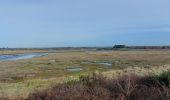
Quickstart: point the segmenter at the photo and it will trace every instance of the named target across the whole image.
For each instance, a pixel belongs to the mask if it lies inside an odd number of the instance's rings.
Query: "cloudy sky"
[[[115,44],[138,45],[170,45],[170,0],[26,0],[0,0],[0,47],[47,47],[80,46],[111,46]]]

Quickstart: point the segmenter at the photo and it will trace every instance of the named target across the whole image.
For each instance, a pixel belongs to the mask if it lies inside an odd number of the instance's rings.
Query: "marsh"
[[[0,90],[4,94],[0,94],[0,95],[9,98],[23,97],[24,98],[28,97],[29,94],[34,92],[34,91],[46,89],[51,87],[59,83],[63,83],[69,80],[77,80],[80,75],[87,75],[94,72],[98,72],[102,73],[106,76],[110,77],[111,76],[117,76],[121,74],[129,73],[134,72],[138,74],[145,75],[152,73],[159,73],[170,69],[169,64],[170,66],[170,50],[138,50],[116,51],[112,50],[104,51],[100,51],[92,49],[87,50],[87,49],[79,50],[24,50],[4,51],[0,51],[1,59],[8,59],[8,60],[0,62]],[[12,59],[13,60],[9,60],[9,58]]]

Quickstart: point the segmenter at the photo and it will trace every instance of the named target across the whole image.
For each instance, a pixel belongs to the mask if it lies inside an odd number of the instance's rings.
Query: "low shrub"
[[[170,72],[166,72],[156,76],[144,77],[133,75],[119,77],[118,79],[109,79],[101,75],[97,74],[90,75],[88,76],[81,76],[79,81],[73,81],[63,84],[57,85],[57,86],[47,90],[34,93],[29,96],[28,100],[169,100],[170,98],[170,94],[168,94],[169,89],[170,91],[169,84],[169,80]]]

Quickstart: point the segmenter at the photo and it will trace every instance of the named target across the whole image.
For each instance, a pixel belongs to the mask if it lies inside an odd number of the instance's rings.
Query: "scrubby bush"
[[[170,100],[170,94],[168,94],[169,89],[169,77],[170,75],[168,71],[157,76],[153,76],[147,77],[148,76],[143,77],[132,75],[120,77],[117,79],[110,79],[98,74],[95,74],[87,76],[81,76],[79,81],[73,81],[63,84],[57,85],[57,86],[47,90],[35,93],[30,95],[28,99],[31,100]]]

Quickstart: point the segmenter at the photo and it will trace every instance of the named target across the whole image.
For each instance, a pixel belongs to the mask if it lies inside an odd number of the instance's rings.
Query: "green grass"
[[[170,85],[169,81],[170,77],[170,71],[165,71],[167,72],[164,72],[154,77],[154,79],[155,79],[162,85],[170,86],[168,85]]]

